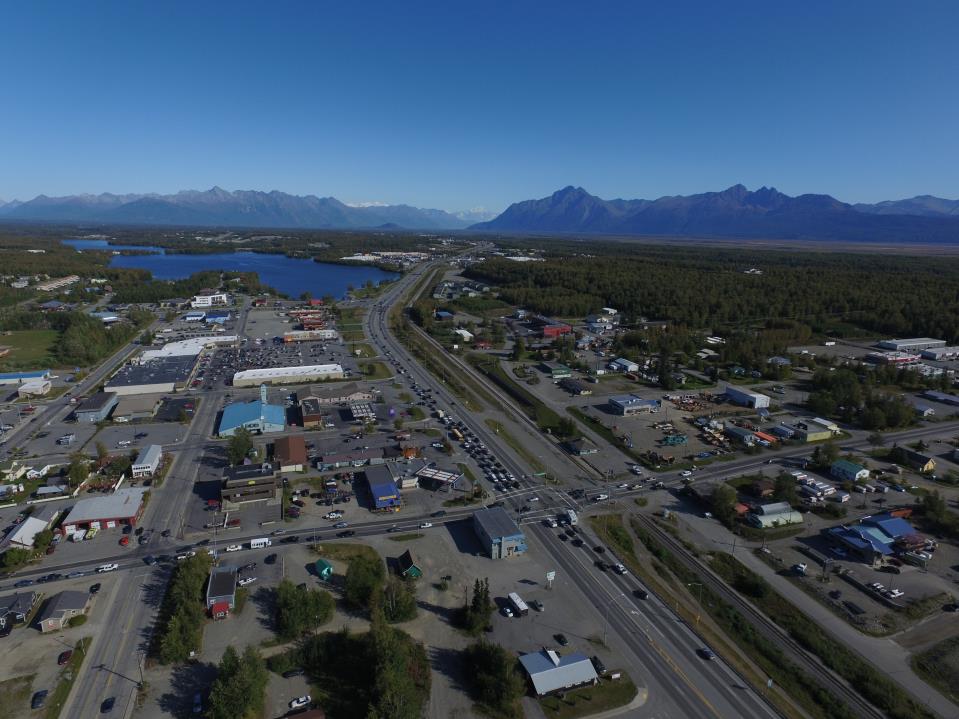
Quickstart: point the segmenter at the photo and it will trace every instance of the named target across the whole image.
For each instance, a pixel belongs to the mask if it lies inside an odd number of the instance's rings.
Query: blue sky
[[[348,202],[379,201],[458,210],[481,205],[493,210],[573,183],[603,197],[649,198],[721,189],[740,181],[751,188],[770,184],[789,194],[824,191],[846,201],[876,201],[925,193],[959,198],[959,42],[959,4],[951,0],[908,3],[880,0],[805,2],[440,2],[47,2],[5,3],[0,15],[0,199],[89,192],[165,192],[214,186],[332,195]]]

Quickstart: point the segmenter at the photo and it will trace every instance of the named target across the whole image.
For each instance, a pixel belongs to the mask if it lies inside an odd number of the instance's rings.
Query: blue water
[[[288,258],[284,255],[242,252],[193,255],[165,253],[162,248],[146,246],[111,245],[105,240],[65,240],[64,243],[77,249],[114,250],[138,250],[157,254],[129,255],[114,255],[109,263],[111,267],[149,270],[156,279],[181,279],[201,270],[256,272],[261,282],[295,299],[307,291],[314,297],[331,296],[339,298],[346,294],[350,285],[359,288],[371,280],[375,285],[382,281],[395,279],[400,275],[373,267],[320,263],[307,259]]]

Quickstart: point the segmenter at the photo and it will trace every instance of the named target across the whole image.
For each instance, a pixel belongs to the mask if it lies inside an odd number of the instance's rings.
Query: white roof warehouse
[[[126,488],[118,490],[111,495],[79,500],[69,512],[62,525],[62,531],[66,534],[71,534],[79,529],[98,528],[113,528],[120,524],[135,524],[142,512],[144,495],[149,491],[144,488]]]
[[[294,384],[336,379],[343,379],[344,371],[340,364],[326,364],[319,365],[254,369],[237,372],[233,377],[233,385],[237,387],[254,386],[262,384]]]

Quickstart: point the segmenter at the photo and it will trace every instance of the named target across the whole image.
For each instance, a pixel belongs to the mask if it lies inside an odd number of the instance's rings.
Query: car
[[[603,572],[607,571],[607,567],[606,563],[601,560],[597,560],[594,562],[594,566],[598,569]]]
[[[593,549],[595,553],[602,554],[606,552],[605,547],[601,546],[595,546]]]
[[[335,535],[339,538],[346,538],[350,537],[355,536],[355,531],[351,530],[343,530]]]
[[[532,600],[529,604],[533,609],[539,612],[544,611],[544,606],[541,601],[537,600]]]
[[[684,470],[679,473],[680,478],[681,477],[687,478],[692,476],[693,472],[689,470]]]
[[[714,659],[715,655],[713,651],[706,647],[696,650],[700,657],[701,657],[705,660],[710,661]]]
[[[304,670],[301,668],[295,668],[287,671],[282,674],[283,678],[292,678],[304,675]]]
[[[57,662],[58,666],[62,666],[69,662],[73,654],[73,650],[65,650],[58,655]]]
[[[89,589],[89,593],[93,595],[98,594],[101,588],[101,584],[100,583],[96,583],[92,585],[91,585]]]
[[[105,714],[112,712],[115,704],[115,697],[109,697],[101,703],[100,713]]]
[[[191,550],[191,551],[179,554],[175,556],[176,561],[182,561],[194,556],[195,556],[195,552]]]
[[[159,563],[158,562],[157,558],[152,555],[148,555],[142,560],[149,566],[153,566]]]
[[[49,692],[46,690],[39,690],[33,694],[31,701],[31,709],[39,709],[43,707]]]
[[[555,640],[562,646],[564,647],[569,645],[569,640],[563,633],[558,633],[554,635]]]
[[[647,600],[649,596],[648,591],[641,589],[636,589],[633,593],[636,598],[643,600]]]
[[[203,710],[202,694],[198,692],[194,694],[193,703],[192,714],[201,714]]]
[[[120,546],[124,546],[125,547],[129,545],[130,544],[130,540],[129,536],[122,536],[120,540],[119,541]]]
[[[299,535],[290,535],[281,540],[281,543],[290,544],[299,542]]]
[[[394,525],[387,529],[387,533],[396,533],[402,531],[401,528],[398,527]]]
[[[21,588],[31,586],[35,584],[35,581],[31,579],[23,579],[14,583],[14,588]]]
[[[591,659],[591,662],[597,674],[602,675],[606,674],[607,670],[605,665],[599,657],[594,655]]]
[[[302,708],[308,706],[311,702],[311,695],[303,695],[305,696],[298,697],[290,701],[288,705],[290,709],[295,709]]]
[[[504,617],[511,618],[513,617],[513,612],[511,608],[507,606],[503,606],[501,610],[501,614],[502,613]]]
[[[166,529],[161,532],[161,536],[165,538],[167,538],[171,536],[171,530],[167,529]]]
[[[349,526],[348,522],[344,521],[341,521],[333,525],[335,529],[340,529],[345,528]]]
[[[580,547],[584,545],[584,541],[581,538],[577,537],[572,540],[572,545],[576,547]],[[566,535],[562,535],[560,536],[564,536]]]
[[[244,577],[238,581],[238,586],[246,586],[255,582],[257,578],[255,577]]]
[[[624,565],[620,563],[616,563],[613,568],[616,573],[620,575],[625,575],[629,572]]]
[[[233,552],[240,551],[243,549],[242,545],[236,544],[230,544],[225,549],[226,552]]]
[[[423,529],[432,528],[432,525],[433,526],[431,522],[424,522],[419,525],[419,529]]]
[[[238,571],[251,571],[255,570],[257,566],[257,562],[250,562],[240,567]]]

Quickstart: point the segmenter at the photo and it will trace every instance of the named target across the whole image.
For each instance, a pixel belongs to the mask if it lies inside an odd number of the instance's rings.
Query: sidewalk
[[[910,664],[911,654],[889,637],[873,637],[862,634],[805,593],[756,556],[749,545],[740,545],[743,549],[735,554],[736,558],[746,566],[767,581],[773,588],[831,634],[836,639],[858,653],[899,684],[918,700],[943,717],[959,717],[959,707],[913,673]],[[696,536],[697,543],[706,548],[712,548],[717,543],[728,547],[730,543],[730,533],[718,523],[678,513],[673,515],[681,518],[680,528]]]

